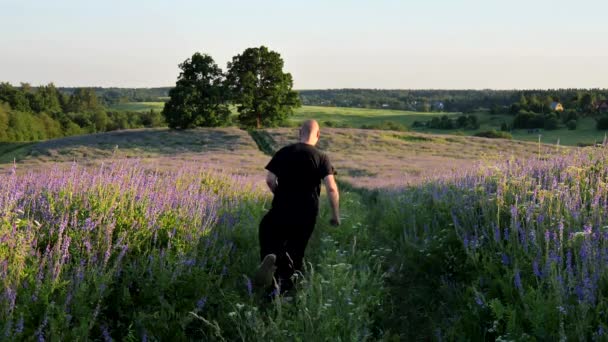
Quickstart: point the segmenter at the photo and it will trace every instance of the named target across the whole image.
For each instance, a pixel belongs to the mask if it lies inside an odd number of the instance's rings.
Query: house
[[[434,110],[443,111],[444,109],[444,103],[440,101],[436,101],[438,102],[433,103],[432,107]]]
[[[608,113],[608,101],[606,100],[602,101],[600,101],[595,104],[595,108],[598,112],[603,113]]]
[[[550,104],[551,110],[556,111],[560,111],[558,112],[564,111],[563,105],[559,102],[553,102]]]

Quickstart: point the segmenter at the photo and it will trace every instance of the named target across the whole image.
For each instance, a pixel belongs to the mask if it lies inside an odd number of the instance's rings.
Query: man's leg
[[[284,243],[279,233],[279,230],[276,224],[276,220],[271,212],[270,212],[265,215],[260,224],[259,231],[260,255],[261,264],[256,272],[254,279],[255,284],[260,287],[268,287],[273,285],[273,279],[276,268],[277,255],[284,254],[283,247]]]
[[[294,285],[291,278],[295,272],[303,272],[303,261],[305,250],[315,226],[315,222],[314,220],[307,223],[293,227],[293,230],[287,239],[285,245],[285,253],[280,256],[277,261],[277,274],[280,280],[281,292],[285,292],[291,290]]]

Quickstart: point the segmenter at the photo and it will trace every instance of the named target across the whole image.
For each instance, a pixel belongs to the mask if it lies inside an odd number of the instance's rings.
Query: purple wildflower
[[[498,225],[494,224],[493,227],[494,236],[494,240],[495,242],[499,242],[501,237],[500,228],[499,229]]]
[[[102,331],[102,335],[105,342],[109,342],[113,341],[113,340],[110,334],[106,325],[102,325],[101,329]]]
[[[206,304],[207,298],[206,296],[197,301],[196,306],[198,310],[202,310]]]
[[[532,263],[533,271],[535,275],[535,276],[540,277],[542,276],[542,274],[539,268],[539,264],[536,258]]]
[[[520,274],[519,270],[516,269],[515,271],[514,278],[514,284],[517,289],[521,291],[522,290],[523,290]]]
[[[21,315],[19,320],[17,322],[15,329],[15,334],[20,334],[23,332],[24,326],[24,322],[23,315]]]
[[[475,299],[476,304],[480,306],[484,306],[484,304],[483,299],[478,295],[480,294],[476,294]]]
[[[504,265],[508,265],[510,262],[508,255],[506,253],[502,253],[502,264]]]

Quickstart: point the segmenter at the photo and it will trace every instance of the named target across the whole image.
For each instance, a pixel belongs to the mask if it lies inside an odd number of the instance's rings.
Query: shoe
[[[254,277],[254,283],[257,287],[264,288],[270,287],[274,281],[274,275],[276,268],[275,264],[276,262],[276,254],[269,254],[264,257],[262,262],[258,268]]]

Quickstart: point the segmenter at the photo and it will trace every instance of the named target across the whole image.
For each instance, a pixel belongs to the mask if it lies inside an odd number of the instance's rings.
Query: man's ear
[[[320,137],[320,130],[317,130],[316,136],[318,140]]]

